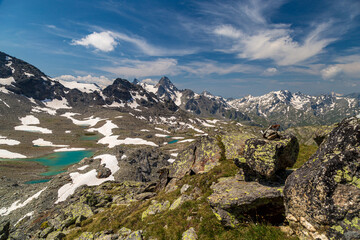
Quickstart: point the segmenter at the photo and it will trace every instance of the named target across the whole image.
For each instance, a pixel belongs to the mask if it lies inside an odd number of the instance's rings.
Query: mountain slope
[[[238,110],[244,112],[250,116],[252,120],[262,124],[263,126],[274,123],[279,123],[284,127],[312,125],[332,124],[338,122],[344,117],[356,115],[360,112],[359,105],[359,98],[352,97],[357,95],[345,96],[341,96],[334,94],[315,96],[306,95],[301,93],[292,93],[288,91],[280,90],[282,91],[276,91],[257,97],[249,96],[239,99],[228,101],[229,105]]]

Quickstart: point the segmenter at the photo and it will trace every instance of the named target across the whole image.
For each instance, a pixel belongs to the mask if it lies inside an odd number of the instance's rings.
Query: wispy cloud
[[[322,52],[326,46],[335,41],[335,38],[326,38],[322,37],[322,33],[326,32],[329,29],[330,25],[325,23],[319,25],[311,32],[306,36],[304,41],[302,42],[295,41],[291,36],[291,29],[286,25],[274,26],[276,27],[265,29],[259,29],[255,34],[247,33],[230,25],[225,25],[217,26],[214,30],[214,34],[233,39],[229,52],[236,53],[238,57],[254,60],[263,59],[273,59],[279,66],[293,65],[306,60]]]
[[[292,24],[277,22],[272,21],[274,15],[281,5],[288,1],[282,0],[275,1],[255,0],[247,0],[241,1],[225,0],[223,1],[208,1],[199,4],[203,12],[213,18],[212,24],[207,24],[204,28],[209,29],[209,25],[213,26],[211,33],[217,37],[217,49],[225,53],[235,54],[239,58],[251,60],[273,60],[278,66],[288,66],[300,64],[325,52],[327,47],[332,43],[340,39],[345,32],[349,29],[349,24],[359,13],[357,9],[359,4],[350,0],[345,4],[335,1],[328,4],[330,7],[324,9],[324,11],[313,15],[302,22],[305,27],[301,27],[301,31]]]
[[[163,58],[151,61],[129,60],[131,59],[121,60],[121,66],[109,67],[105,67],[99,68],[102,70],[116,75],[128,77],[138,77],[136,78],[145,77],[165,75],[175,75],[177,72],[177,60],[170,58]]]
[[[191,62],[181,66],[179,66],[179,69],[188,73],[199,76],[204,76],[212,74],[223,75],[229,74],[232,73],[248,73],[261,72],[258,67],[252,65],[240,64],[231,64],[221,63],[214,61],[206,61],[202,62]]]

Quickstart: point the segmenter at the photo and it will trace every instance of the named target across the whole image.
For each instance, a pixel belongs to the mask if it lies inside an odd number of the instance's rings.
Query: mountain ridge
[[[180,109],[186,112],[202,117],[234,120],[249,124],[266,126],[270,124],[279,123],[284,128],[295,126],[333,124],[345,117],[360,114],[360,93],[354,93],[342,96],[333,93],[316,96],[307,95],[300,92],[292,93],[286,90],[273,91],[260,96],[253,96],[249,95],[238,99],[228,99],[214,95],[205,90],[199,94],[190,89],[179,90],[168,77],[164,76],[154,85],[134,80],[132,83],[125,79],[118,78],[107,87],[101,88],[95,84],[87,83],[69,82],[50,78],[33,65],[4,53],[0,51],[0,91],[4,92],[8,91],[41,101],[63,101],[65,105],[86,107],[87,106],[98,106],[122,108],[129,108],[140,110],[145,108],[162,109],[174,112]]]

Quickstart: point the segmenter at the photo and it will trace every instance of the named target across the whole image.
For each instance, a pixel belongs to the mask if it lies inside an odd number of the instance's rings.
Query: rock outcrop
[[[225,226],[232,227],[238,226],[239,222],[252,220],[259,221],[265,220],[274,223],[279,223],[283,220],[284,208],[282,191],[283,189],[282,185],[276,186],[269,186],[263,185],[257,182],[250,182],[240,181],[235,177],[231,177],[227,178],[219,179],[219,182],[212,185],[211,189],[215,192],[207,198],[216,216]]]
[[[272,140],[260,139],[254,138],[246,140],[245,145],[244,154],[244,158],[239,158],[238,165],[244,166],[244,170],[249,169],[251,170],[245,174],[252,174],[251,172],[261,177],[268,179],[273,179],[279,171],[284,171],[287,167],[291,167],[296,161],[299,150],[299,145],[296,137],[290,135],[288,136],[283,136],[278,140]]]
[[[300,238],[307,239],[360,239],[360,119],[354,117],[345,119],[331,132],[329,136],[321,145],[317,152],[300,168],[291,174],[286,181],[284,192],[285,197],[286,217],[293,229]]]
[[[172,178],[179,179],[183,178],[187,174],[193,174],[206,173],[214,167],[218,165],[221,157],[222,150],[220,147],[216,138],[207,136],[197,139],[196,141],[181,152],[179,154],[176,161],[172,167],[170,171],[169,177]]]

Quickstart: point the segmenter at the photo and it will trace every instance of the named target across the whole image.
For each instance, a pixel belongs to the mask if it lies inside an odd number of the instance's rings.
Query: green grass
[[[317,151],[318,147],[319,146],[313,145],[304,145],[302,144],[300,145],[299,154],[296,162],[292,168],[300,168],[304,163],[308,161],[311,156]]]
[[[180,189],[183,184],[188,184],[192,186],[188,191],[189,193],[196,187],[200,189],[201,193],[199,198],[184,203],[179,207],[172,211],[167,211],[141,219],[142,213],[147,209],[150,204],[150,200],[138,202],[134,202],[128,205],[118,206],[114,206],[82,222],[81,229],[75,230],[66,237],[66,239],[73,239],[86,231],[95,233],[103,230],[107,230],[111,229],[116,231],[122,227],[126,227],[132,230],[144,230],[145,239],[151,236],[155,237],[159,240],[174,240],[181,239],[182,233],[191,227],[195,228],[199,239],[206,240],[219,240],[224,239],[228,240],[237,239],[258,239],[273,240],[271,239],[291,240],[298,239],[289,237],[280,231],[279,228],[266,224],[244,223],[239,227],[232,229],[223,226],[213,213],[211,208],[208,203],[207,198],[212,192],[210,186],[220,178],[225,177],[233,176],[237,173],[238,169],[232,161],[224,159],[219,166],[217,166],[207,173],[190,176],[186,176],[176,184],[180,187],[173,192],[167,193],[161,191],[154,199],[160,202],[167,200],[171,203],[175,201],[180,195]],[[116,195],[116,191],[111,193]]]

